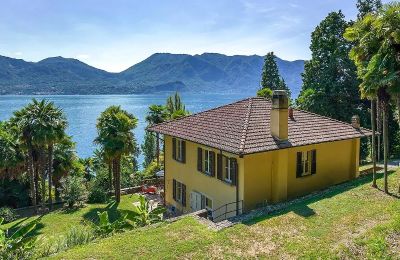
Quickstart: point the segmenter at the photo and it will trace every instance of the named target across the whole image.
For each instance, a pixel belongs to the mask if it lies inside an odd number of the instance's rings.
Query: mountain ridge
[[[217,53],[206,53],[193,55],[185,54],[155,53],[144,60],[118,73],[105,71],[89,65],[77,59],[58,56],[46,58],[37,62],[31,62],[20,59],[16,59],[0,55],[0,94],[107,94],[124,94],[149,93],[163,91],[222,92],[244,92],[255,93],[259,86],[264,57],[256,55],[237,55],[229,56]],[[277,57],[276,60],[281,74],[292,91],[293,97],[298,95],[301,84],[301,74],[304,69],[304,60],[287,61]]]

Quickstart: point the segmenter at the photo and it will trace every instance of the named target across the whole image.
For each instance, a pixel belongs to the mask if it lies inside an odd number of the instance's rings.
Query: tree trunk
[[[45,199],[46,195],[46,166],[47,164],[45,162],[46,160],[45,156],[44,147],[41,147],[39,151],[40,169],[39,167],[41,174],[41,186],[42,198],[41,202],[42,210],[44,210],[46,201]]]
[[[159,137],[159,133],[157,133],[156,136],[156,152],[157,162],[157,166],[161,165],[160,164],[160,146]]]
[[[377,144],[377,161],[380,162],[381,160],[381,145],[382,127],[382,112],[381,114],[382,109],[380,100],[378,97],[377,102],[377,112],[376,116],[377,122],[377,128],[378,134],[377,139],[378,137]]]
[[[115,188],[116,202],[118,203],[120,202],[121,194],[121,190],[120,173],[120,158],[118,157],[114,159],[114,163],[113,168],[115,176]]]
[[[375,131],[376,125],[376,101],[374,98],[372,101],[371,99],[371,118],[372,136],[372,154],[371,152],[372,157],[373,167],[373,180],[372,187],[376,188],[377,187],[376,180],[376,145],[375,143],[376,139],[376,135]]]
[[[33,165],[33,157],[32,148],[28,145],[27,166],[30,178],[30,190],[31,194],[32,204],[34,208],[34,212],[37,213],[37,201],[35,183],[35,173]]]
[[[383,113],[383,135],[384,155],[384,189],[385,193],[388,193],[388,173],[387,169],[388,161],[388,107],[387,102],[384,102],[382,111]]]
[[[397,94],[396,99],[396,103],[398,115],[398,122],[400,128],[400,94]],[[397,182],[399,182],[398,189],[398,193],[400,193],[400,171],[399,173],[399,178],[398,176],[399,181]]]
[[[37,204],[41,201],[40,197],[39,180],[39,164],[38,159],[34,164],[34,174],[35,188]]]
[[[109,182],[109,190],[112,191],[113,187],[113,178],[112,174],[113,176],[112,170],[113,172],[112,167],[112,162],[110,161],[108,162],[108,166]]]
[[[53,144],[49,144],[48,151],[48,168],[47,173],[48,171],[48,182],[49,202],[49,206],[51,210],[53,206],[52,203],[53,203],[52,196],[52,181],[53,163]]]

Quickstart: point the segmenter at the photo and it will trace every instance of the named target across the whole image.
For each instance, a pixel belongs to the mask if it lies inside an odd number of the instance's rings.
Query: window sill
[[[312,176],[316,174],[317,173],[312,173],[312,174],[297,176],[295,177],[297,178],[304,178]]]
[[[186,162],[176,159],[173,160],[182,164],[186,164],[184,163]]]

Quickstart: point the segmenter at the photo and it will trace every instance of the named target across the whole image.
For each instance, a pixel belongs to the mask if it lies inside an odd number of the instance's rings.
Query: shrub
[[[101,213],[97,212],[99,218],[99,222],[95,225],[95,230],[97,234],[104,237],[105,236],[111,235],[113,233],[120,231],[124,230],[123,229],[127,224],[126,220],[127,214],[122,215],[119,219],[113,222],[112,223],[109,219],[108,213],[109,212],[105,211]]]
[[[67,176],[67,177],[61,179],[61,186],[60,190],[61,196],[62,199],[67,202],[69,208],[71,208],[75,205],[81,206],[87,199],[88,194],[87,191],[87,187],[86,189],[84,178],[77,176]]]
[[[0,218],[2,218],[4,219],[4,223],[8,223],[13,221],[17,219],[18,215],[16,213],[14,209],[7,207],[1,207],[0,210]]]
[[[149,177],[154,177],[154,176],[158,171],[162,170],[162,165],[157,165],[156,161],[153,161],[144,169],[142,173],[142,177],[146,178]]]
[[[28,224],[21,227],[14,233],[8,236],[7,235],[9,230],[0,230],[0,259],[9,260],[20,259],[18,260],[28,259],[32,259],[33,252],[35,243],[35,238],[30,237],[28,236],[31,231],[34,230],[38,222],[37,221],[33,221]],[[0,217],[0,227],[3,223],[4,219]]]
[[[272,90],[269,88],[265,88],[261,89],[257,91],[257,95],[258,97],[262,97],[270,99],[272,98],[272,94],[273,94]]]
[[[96,182],[91,183],[91,184],[89,188],[89,192],[88,201],[90,203],[104,203],[108,201],[109,196],[106,190],[103,188],[99,186],[98,186]]]
[[[162,214],[165,212],[165,208],[160,206],[153,208],[152,207],[147,199],[142,195],[140,195],[139,200],[140,203],[139,206],[133,205],[133,213],[128,215],[128,219],[140,226],[144,226],[152,224],[158,222],[160,222],[162,218]]]

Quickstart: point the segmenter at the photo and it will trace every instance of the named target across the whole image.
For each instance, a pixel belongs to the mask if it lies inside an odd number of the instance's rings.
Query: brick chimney
[[[278,141],[288,141],[288,98],[287,94],[285,90],[274,90],[272,97],[272,106],[270,122],[271,135]]]
[[[360,129],[360,117],[357,115],[353,115],[351,119],[351,125],[356,129]]]

